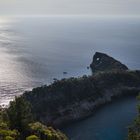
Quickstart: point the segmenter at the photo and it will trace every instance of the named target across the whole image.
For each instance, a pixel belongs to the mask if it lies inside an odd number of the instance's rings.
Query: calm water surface
[[[70,140],[126,140],[127,138],[128,126],[132,124],[133,121],[137,114],[136,107],[137,102],[135,97],[130,97],[128,98],[119,100],[105,106],[99,110],[91,117],[80,122],[76,123],[73,124],[63,130],[68,136],[69,136]]]
[[[40,17],[32,18],[34,17],[12,18],[0,18],[0,100],[0,104],[6,104],[17,95],[21,94],[24,91],[40,85],[47,84],[53,82],[53,78],[61,79],[61,78],[73,76],[81,76],[85,74],[90,74],[90,71],[85,68],[91,63],[93,55],[95,51],[99,51],[107,53],[118,59],[127,65],[132,69],[139,69],[140,65],[139,61],[140,57],[139,53],[140,51],[140,18],[110,18],[80,17],[76,16],[62,17],[64,16],[57,17],[53,17]],[[66,71],[69,74],[65,75],[62,73]]]
[[[28,90],[35,87],[53,82],[53,78],[61,79],[73,76],[76,77],[85,74],[89,75],[91,71],[86,68],[92,60],[93,54],[97,51],[107,53],[124,63],[131,69],[140,69],[140,18],[124,18],[120,17],[114,18],[81,17],[73,16],[69,17],[39,17],[35,18],[31,17],[21,18],[0,18],[0,104],[7,104],[13,99],[15,95],[19,95],[23,93],[23,91]],[[135,98],[129,98],[105,107],[92,117],[84,121],[72,125],[64,130],[72,140],[122,140],[126,137],[127,127],[132,121],[136,113],[136,103]],[[63,72],[68,72],[68,74],[64,76]]]

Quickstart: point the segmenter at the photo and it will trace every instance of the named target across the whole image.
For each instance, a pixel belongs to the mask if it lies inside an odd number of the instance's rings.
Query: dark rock
[[[93,61],[90,66],[93,73],[93,74],[97,72],[104,71],[120,70],[128,70],[127,66],[126,66],[120,62],[111,57],[106,54],[98,52],[96,52],[93,58]]]
[[[54,82],[55,81],[59,80],[57,78],[53,78]]]
[[[69,74],[67,72],[63,72],[63,74]]]

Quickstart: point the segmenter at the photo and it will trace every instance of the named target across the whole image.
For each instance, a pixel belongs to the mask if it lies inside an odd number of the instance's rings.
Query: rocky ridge
[[[112,63],[117,63],[110,70],[108,65],[105,71],[100,72],[95,74],[91,76],[84,76],[80,78],[75,78],[63,79],[59,81],[56,81],[52,84],[48,86],[44,86],[36,88],[31,91],[24,93],[23,96],[31,103],[32,107],[32,111],[36,119],[48,125],[59,127],[63,126],[73,121],[79,120],[91,115],[95,112],[98,107],[108,102],[112,101],[115,97],[125,96],[129,94],[132,95],[136,95],[140,90],[140,71],[131,71],[124,65],[120,63],[116,60],[107,56],[103,54],[102,62],[106,63],[103,65]],[[110,61],[107,63],[107,57]],[[99,52],[94,55],[98,56]],[[95,56],[93,59],[97,59]],[[105,58],[105,62],[104,60],[103,58]]]

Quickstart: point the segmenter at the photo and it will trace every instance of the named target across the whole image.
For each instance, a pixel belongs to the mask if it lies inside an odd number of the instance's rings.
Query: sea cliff
[[[102,105],[111,101],[116,97],[125,96],[129,94],[132,95],[136,95],[140,90],[140,71],[131,71],[124,65],[120,63],[119,63],[118,67],[114,67],[112,64],[113,70],[111,68],[107,70],[103,71],[99,71],[90,76],[84,76],[80,78],[75,78],[63,79],[59,81],[56,81],[52,84],[48,86],[44,86],[33,89],[32,91],[26,92],[22,95],[26,98],[26,100],[30,102],[32,107],[32,112],[36,119],[37,120],[49,125],[57,127],[60,127],[71,122],[79,120],[91,115],[96,111],[96,109]],[[117,69],[121,67],[125,68],[123,69]],[[114,62],[118,60],[113,59]],[[112,61],[109,58],[110,62]],[[102,58],[102,62],[104,62],[103,60]]]

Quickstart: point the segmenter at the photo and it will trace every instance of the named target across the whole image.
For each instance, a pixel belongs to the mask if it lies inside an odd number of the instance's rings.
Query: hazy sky
[[[77,15],[82,14],[87,15],[85,14],[96,15],[140,15],[140,0],[0,0],[0,15],[47,15],[45,14],[54,15],[60,14],[65,15],[69,14],[72,15]]]

